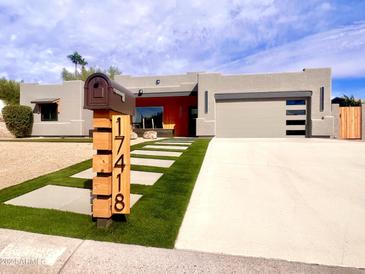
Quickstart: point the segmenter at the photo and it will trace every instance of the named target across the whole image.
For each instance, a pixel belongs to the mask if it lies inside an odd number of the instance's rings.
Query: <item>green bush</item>
[[[33,113],[31,108],[27,106],[19,105],[10,105],[4,107],[2,111],[3,117],[7,128],[11,133],[17,137],[23,137],[30,136],[32,131],[33,121]]]

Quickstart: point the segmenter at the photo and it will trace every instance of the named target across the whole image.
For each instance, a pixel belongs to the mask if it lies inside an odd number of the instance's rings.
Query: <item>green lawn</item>
[[[163,172],[164,174],[153,186],[131,185],[131,193],[144,195],[131,210],[126,222],[114,222],[109,229],[97,229],[90,216],[54,210],[28,208],[2,204],[7,200],[49,184],[53,184],[85,188],[91,188],[91,180],[69,178],[74,174],[91,167],[91,161],[88,160],[72,166],[5,189],[0,190],[0,227],[49,234],[81,238],[134,244],[159,247],[173,248],[182,221],[210,139],[197,139],[176,161],[169,169],[153,167],[132,166],[132,170]],[[133,145],[131,150],[140,149],[147,143]],[[162,159],[171,159],[171,157],[158,157]]]

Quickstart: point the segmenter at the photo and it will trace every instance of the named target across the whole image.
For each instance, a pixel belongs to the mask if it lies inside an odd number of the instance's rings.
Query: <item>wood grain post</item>
[[[96,150],[96,155],[93,156],[92,166],[93,170],[97,175],[93,178],[92,193],[94,195],[92,209],[92,216],[97,219],[97,227],[106,227],[110,225],[110,221],[105,221],[112,218],[111,206],[112,164],[112,134],[111,119],[114,112],[103,110],[94,110],[93,119],[94,132],[93,133],[93,149]],[[99,220],[104,219],[106,220]]]
[[[111,222],[105,221],[110,218],[115,214],[130,214],[130,144],[131,122],[130,115],[121,115],[115,111],[95,110],[93,120],[94,129],[93,136],[93,149],[98,152],[93,157],[93,171],[98,174],[93,178],[92,193],[95,196],[93,200],[93,217],[97,219],[97,227],[109,226]]]

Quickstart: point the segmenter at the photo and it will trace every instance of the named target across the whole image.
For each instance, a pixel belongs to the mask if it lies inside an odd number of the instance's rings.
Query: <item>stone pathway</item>
[[[196,140],[194,139],[179,138],[176,138],[172,139],[158,140],[159,142],[166,143],[170,143],[168,142],[174,143],[183,142],[192,144],[190,143],[192,143]]]
[[[155,144],[171,145],[187,145],[187,146],[191,145],[191,142],[156,142]]]
[[[52,185],[48,185],[10,200],[4,203],[19,206],[24,206],[36,208],[45,208],[71,212],[83,214],[91,215],[91,204],[92,198],[91,191],[88,189]],[[131,194],[131,207],[143,196],[141,195],[135,194]]]
[[[149,172],[141,171],[137,171],[131,170],[131,184],[152,185],[163,175],[163,173]],[[88,169],[83,171],[72,176],[71,175],[72,178],[91,179],[96,176],[96,173],[92,171],[92,167]]]
[[[147,145],[143,148],[161,149],[162,150],[185,150],[189,148],[186,146],[180,146],[166,145],[160,144],[162,145]]]
[[[132,156],[131,160],[131,164],[133,165],[152,166],[156,167],[169,168],[174,162],[174,160],[163,160],[159,159],[141,158],[133,158]]]
[[[182,153],[182,152],[163,151],[158,151],[144,150],[135,150],[130,153],[133,155],[141,155],[158,156],[165,156],[176,157],[180,157]]]

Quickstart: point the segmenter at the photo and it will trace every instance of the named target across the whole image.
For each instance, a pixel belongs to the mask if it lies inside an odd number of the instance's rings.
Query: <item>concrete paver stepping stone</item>
[[[153,184],[164,174],[162,173],[151,172],[137,171],[131,170],[131,184],[154,185]],[[96,173],[92,171],[92,167],[88,169],[83,171],[72,176],[71,177],[75,178],[90,179],[94,179],[92,178],[96,176]]]
[[[151,172],[137,171],[131,171],[131,179],[133,184],[150,185],[152,185],[159,180],[159,178],[164,174],[162,173]]]
[[[158,151],[142,150],[135,150],[131,152],[131,154],[142,155],[162,156],[167,156],[178,157],[182,155],[182,152],[163,151]]]
[[[152,166],[157,167],[169,168],[174,162],[173,160],[162,160],[158,159],[140,158],[133,158],[132,156],[131,160],[131,164],[134,165]]]
[[[73,212],[82,214],[91,215],[91,191],[87,189],[50,185],[48,185],[10,200],[4,203],[19,206],[23,206],[37,208],[55,209],[57,210]],[[131,194],[131,208],[143,195],[136,194]]]
[[[164,150],[170,149],[173,150],[185,150],[189,147],[185,146],[177,146],[167,145],[169,146],[165,145],[147,145],[142,148],[150,148]]]
[[[193,142],[197,139],[182,138],[173,138],[175,139],[160,140],[160,142]]]
[[[155,144],[168,145],[187,145],[187,146],[191,145],[191,142],[155,142]]]

